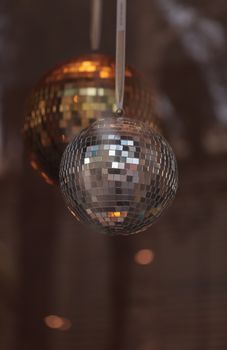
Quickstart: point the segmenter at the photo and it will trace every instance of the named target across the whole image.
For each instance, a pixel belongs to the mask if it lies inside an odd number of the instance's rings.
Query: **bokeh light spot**
[[[147,265],[151,264],[154,260],[155,256],[153,251],[149,249],[140,249],[135,255],[135,262],[140,265]]]
[[[72,325],[70,320],[56,315],[49,315],[44,318],[44,322],[48,328],[59,330],[63,331],[68,330],[70,329]]]

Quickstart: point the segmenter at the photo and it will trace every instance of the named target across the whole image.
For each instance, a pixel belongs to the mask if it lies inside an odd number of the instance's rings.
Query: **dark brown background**
[[[90,17],[88,0],[1,0],[0,7],[0,258],[0,350],[7,350],[85,350],[89,349],[106,350],[227,350],[227,344],[227,94],[227,65],[226,61],[227,21],[227,4],[225,0],[128,0],[128,26],[127,61],[150,79],[159,93],[160,109],[167,131],[168,138],[175,150],[178,158],[180,175],[180,188],[173,206],[149,231],[129,238],[109,238],[90,231],[81,225],[77,224],[67,211],[57,189],[47,186],[29,167],[24,154],[20,131],[22,123],[25,100],[33,84],[55,64],[78,55],[89,52],[89,27]],[[101,52],[114,55],[115,39],[115,0],[105,0]],[[71,319],[72,328],[64,332],[48,329],[42,320],[49,314],[59,315]],[[147,266],[139,266],[134,261],[134,254],[141,248],[153,249],[155,256],[154,262]]]

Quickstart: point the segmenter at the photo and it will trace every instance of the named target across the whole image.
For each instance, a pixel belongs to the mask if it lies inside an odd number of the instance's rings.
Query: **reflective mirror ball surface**
[[[144,123],[127,118],[114,117],[98,120],[85,130],[68,145],[63,155],[60,170],[60,185],[69,210],[81,221],[91,225],[108,234],[119,234],[126,235],[143,231],[149,227],[171,203],[177,191],[178,179],[177,166],[175,156],[171,148],[162,136]]]
[[[113,60],[107,56],[101,55],[89,55],[87,56],[82,56],[57,67],[47,74],[34,89],[29,100],[23,131],[24,137],[32,167],[40,172],[43,178],[49,183],[58,183],[59,166],[62,154],[66,146],[82,129],[87,127],[97,119],[104,117],[112,112],[115,99],[115,64]],[[130,118],[136,117],[140,120],[146,121],[153,126],[157,121],[154,109],[154,95],[150,88],[138,75],[135,71],[130,68],[126,68],[125,103],[125,110]]]

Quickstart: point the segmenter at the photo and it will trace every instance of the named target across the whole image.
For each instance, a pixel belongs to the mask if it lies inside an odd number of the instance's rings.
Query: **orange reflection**
[[[85,61],[83,62],[82,62],[78,69],[79,72],[95,72],[96,70],[96,66],[95,62],[89,61]]]
[[[107,57],[100,55],[89,56],[76,59],[54,70],[51,75],[47,77],[47,81],[57,80],[61,80],[65,78],[64,76],[74,74],[78,79],[80,76],[87,75],[98,76],[102,79],[114,79],[115,75],[115,66],[111,59]],[[125,76],[129,78],[133,77],[133,73],[130,68],[126,67]]]
[[[127,212],[108,212],[108,217],[113,217],[111,218],[118,217],[126,217],[127,216]]]
[[[37,163],[33,160],[31,162],[30,160],[31,167],[35,170],[39,169],[38,168],[38,167]]]
[[[111,77],[113,73],[111,67],[105,66],[101,69],[99,74],[101,78],[111,78]]]
[[[141,249],[143,250],[139,250],[135,255],[135,259],[134,257],[136,263],[140,265],[147,265],[153,262],[155,256],[153,251],[148,249]]]
[[[78,96],[76,94],[73,98],[74,103],[78,103]]]
[[[53,185],[55,183],[43,172],[41,172],[41,175],[43,179],[44,179],[47,184]]]
[[[53,315],[49,315],[44,318],[44,323],[45,321],[46,326],[52,329],[55,329],[63,331],[70,329],[72,325],[70,320],[65,318],[63,318],[59,316]]]
[[[67,207],[71,214],[79,221],[80,221],[79,217],[75,214],[77,213],[74,213],[70,207]]]

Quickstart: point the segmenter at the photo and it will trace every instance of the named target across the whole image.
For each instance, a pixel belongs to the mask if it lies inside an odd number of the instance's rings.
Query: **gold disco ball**
[[[79,134],[81,130],[87,127],[98,119],[107,117],[114,109],[115,95],[115,61],[107,56],[98,54],[90,54],[92,55],[83,56],[76,58],[50,71],[44,77],[33,90],[29,100],[23,130],[24,137],[32,167],[38,171],[48,184],[58,183],[59,170],[61,158],[67,144],[72,141],[75,136]],[[127,67],[125,75],[125,112],[129,118],[144,121],[154,128],[158,125],[154,105],[154,96],[153,92],[150,88],[133,69]]]

